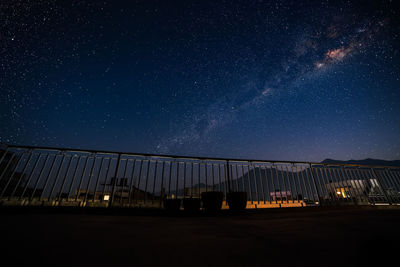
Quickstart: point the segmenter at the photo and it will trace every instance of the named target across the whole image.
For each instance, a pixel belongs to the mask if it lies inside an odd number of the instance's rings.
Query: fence
[[[307,162],[292,162],[182,157],[176,156],[125,153],[102,151],[77,150],[57,148],[10,146],[4,146],[0,150],[0,204],[5,205],[44,206],[137,207],[146,207],[161,208],[165,198],[199,198],[202,192],[213,191],[223,191],[225,198],[229,192],[246,191],[248,196],[248,208],[293,207],[333,205],[397,205],[400,201],[400,167],[372,166],[349,164],[326,164]],[[225,200],[223,208],[227,208]]]

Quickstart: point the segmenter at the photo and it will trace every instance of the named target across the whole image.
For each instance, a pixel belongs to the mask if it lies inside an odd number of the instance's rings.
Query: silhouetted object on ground
[[[198,213],[200,209],[201,203],[201,202],[199,198],[185,198],[184,197],[183,202],[184,211],[188,213]]]
[[[175,213],[179,211],[181,206],[181,199],[175,199],[177,198],[171,199],[166,199],[168,198],[164,199],[164,208],[165,208],[167,212],[171,213]]]
[[[201,199],[203,203],[203,207],[207,213],[211,214],[215,214],[221,210],[224,196],[223,192],[215,191],[211,192],[203,192],[201,195]]]
[[[230,210],[235,211],[240,211],[246,209],[247,203],[247,192],[231,192],[227,194],[227,200],[229,207]]]

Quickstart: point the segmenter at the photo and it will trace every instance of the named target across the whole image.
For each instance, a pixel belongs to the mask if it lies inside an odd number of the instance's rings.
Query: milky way
[[[394,159],[400,157],[400,115],[399,25],[396,19],[400,12],[391,1],[318,1],[311,3],[299,1],[203,1],[172,5],[162,1],[137,1],[131,4],[120,1],[5,1],[0,2],[0,91],[0,142],[10,144],[74,147],[136,152],[181,154],[199,156],[319,161],[325,158],[347,159],[368,157]]]

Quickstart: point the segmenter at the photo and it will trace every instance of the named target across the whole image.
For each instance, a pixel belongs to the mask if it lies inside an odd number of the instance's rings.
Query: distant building
[[[134,201],[148,199],[159,199],[159,197],[155,197],[150,193],[140,189],[132,185],[132,188],[128,183],[128,178],[116,178],[112,177],[109,183],[105,184],[101,184],[104,188],[95,192],[90,190],[82,189],[76,190],[74,198],[81,200],[86,199],[98,201],[109,201],[111,197],[113,190],[114,192],[114,197],[117,202],[123,202]]]
[[[292,200],[292,196],[290,191],[280,191],[278,190],[274,192],[270,192],[270,197],[271,197],[273,201],[283,201]]]
[[[193,188],[189,187],[190,188],[184,188],[184,197],[189,197],[200,198],[201,194],[204,192],[208,192],[215,191],[215,187],[214,190],[212,186],[208,186],[206,187],[204,186],[199,188],[198,186],[194,186]]]
[[[329,196],[331,198],[341,198],[345,199],[345,198],[365,196],[366,193],[370,191],[370,189],[368,189],[372,186],[370,185],[363,180],[344,180],[346,181],[338,182],[331,182],[325,185]],[[376,180],[374,179],[373,183],[375,187],[376,186],[377,186]]]
[[[379,183],[377,179],[353,179],[351,180],[347,180],[336,182],[331,182],[326,184],[327,194],[329,194],[325,197],[332,199],[352,199],[360,201],[373,202],[379,202],[384,201],[384,196],[385,194],[390,197],[395,196],[400,193],[392,188],[382,188]]]

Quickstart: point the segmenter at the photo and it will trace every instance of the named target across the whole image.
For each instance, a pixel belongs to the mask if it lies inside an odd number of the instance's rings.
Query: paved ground
[[[200,216],[194,217],[180,216],[174,217],[161,214],[85,214],[37,212],[5,212],[0,210],[1,244],[1,258],[4,261],[11,258],[13,265],[33,266],[33,263],[50,264],[57,266],[106,266],[149,266],[304,266],[366,266],[371,264],[393,266],[398,266],[398,252],[400,237],[400,209],[367,209],[355,208],[322,210],[318,208],[297,208],[293,209],[267,210],[246,213],[239,216],[225,213],[215,217]],[[390,264],[390,259],[395,259],[395,263]]]

